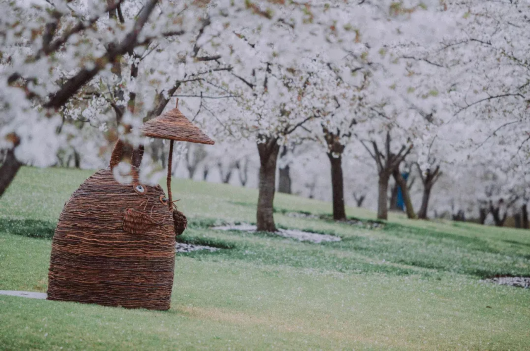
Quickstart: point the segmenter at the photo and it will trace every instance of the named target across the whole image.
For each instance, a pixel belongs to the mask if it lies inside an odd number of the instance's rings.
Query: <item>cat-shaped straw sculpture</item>
[[[141,155],[132,154],[132,184],[121,184],[115,178],[112,170],[123,157],[123,143],[119,140],[112,155],[110,167],[99,171],[89,178],[74,192],[61,213],[53,240],[49,275],[48,300],[72,301],[130,308],[140,308],[166,310],[170,308],[174,271],[176,235],[180,235],[186,226],[186,219],[182,213],[176,210],[160,186],[150,186],[139,182],[138,171]],[[186,131],[186,141],[195,141],[190,135],[190,131],[201,136],[198,142],[213,144],[199,129],[191,124],[178,110],[174,109],[152,121],[152,124],[165,123],[169,117],[177,112],[189,125],[177,124],[180,132]],[[171,146],[174,140],[181,140],[167,124],[162,124],[170,134]],[[169,170],[168,177],[168,191],[171,195],[170,181],[171,175]],[[144,130],[144,135],[151,136],[149,131]],[[165,138],[162,133],[154,137]]]

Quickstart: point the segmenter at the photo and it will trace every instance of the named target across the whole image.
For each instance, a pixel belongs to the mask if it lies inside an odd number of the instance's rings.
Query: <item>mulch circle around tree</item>
[[[496,283],[494,284],[504,285],[523,288],[528,289],[530,288],[530,277],[522,277],[502,276],[499,276],[491,278],[487,279],[484,279],[485,282]]]
[[[299,241],[303,241],[315,243],[319,244],[323,242],[332,242],[341,241],[341,238],[337,236],[326,234],[322,234],[311,232],[303,231],[296,229],[277,229],[279,230],[273,234],[275,234],[282,237],[294,239]],[[257,231],[257,226],[245,223],[241,223],[239,224],[228,224],[228,225],[212,227],[212,229],[217,230],[232,231],[230,230],[239,231],[243,231],[252,233]]]
[[[379,229],[384,227],[384,223],[376,221],[370,220],[362,220],[354,218],[349,219],[337,221],[338,223],[342,223],[362,228],[375,229]],[[306,212],[287,212],[283,214],[288,217],[296,218],[311,219],[315,219],[328,220],[333,221],[333,217],[326,215],[319,215],[313,214]]]

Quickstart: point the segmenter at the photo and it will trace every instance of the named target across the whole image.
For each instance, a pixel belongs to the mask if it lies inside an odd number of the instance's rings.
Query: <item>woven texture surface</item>
[[[49,277],[48,299],[53,300],[71,301],[129,308],[141,308],[163,310],[169,309],[173,282],[175,254],[175,226],[173,213],[162,200],[165,196],[162,188],[143,185],[139,188],[136,180],[131,184],[119,184],[109,169],[99,171],[85,181],[73,194],[63,209],[53,240]]]
[[[180,111],[177,107],[145,123],[142,128],[143,135],[150,137],[166,139],[178,141],[183,141],[213,145],[214,141],[212,140],[197,127],[192,124]]]

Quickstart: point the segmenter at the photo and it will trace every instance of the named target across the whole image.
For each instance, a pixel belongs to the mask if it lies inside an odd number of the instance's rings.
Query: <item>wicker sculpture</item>
[[[143,130],[146,136],[171,139],[168,176],[168,199],[160,186],[148,186],[138,181],[138,169],[143,153],[142,149],[132,152],[131,162],[133,166],[131,173],[133,180],[131,184],[120,184],[113,176],[112,168],[123,159],[123,154],[127,152],[122,142],[118,141],[111,157],[110,167],[99,171],[89,178],[74,192],[61,213],[53,240],[49,276],[48,300],[72,301],[130,308],[141,308],[161,310],[169,309],[173,281],[175,253],[175,236],[181,234],[186,226],[186,217],[174,207],[171,197],[170,179],[171,175],[171,158],[174,140],[214,144],[211,140],[181,114],[176,108],[146,123]]]

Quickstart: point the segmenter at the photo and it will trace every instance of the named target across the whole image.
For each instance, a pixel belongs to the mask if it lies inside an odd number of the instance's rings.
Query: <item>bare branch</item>
[[[214,56],[200,56],[195,58],[195,60],[200,62],[213,61],[219,60],[221,57],[221,55],[216,55]]]
[[[494,131],[481,143],[476,147],[475,151],[485,144],[491,137],[495,135],[496,132],[505,127],[509,125],[514,124],[519,122],[521,121],[518,120],[514,121],[508,122],[504,124],[499,127]]]
[[[519,93],[505,93],[507,94],[503,94],[494,96],[490,96],[486,98],[481,99],[461,108],[453,115],[455,116],[459,114],[463,111],[477,104],[481,103],[485,101],[496,99],[513,96],[522,98],[524,99],[523,95]]]
[[[237,98],[240,96],[234,95],[216,96],[209,96],[203,95],[202,93],[199,95],[179,95],[181,94],[173,95],[171,96],[175,97],[198,97],[208,99],[214,99],[233,98]]]
[[[525,138],[525,139],[519,146],[517,150],[514,155],[513,155],[511,159],[513,159],[519,152],[522,148],[530,139],[530,135],[527,136],[529,137]]]
[[[429,59],[422,58],[418,58],[410,56],[402,56],[402,58],[406,59],[410,59],[418,61],[422,61],[428,63],[428,64],[443,68],[444,66],[440,64],[427,60]]]
[[[423,171],[422,171],[420,166],[419,163],[415,162],[414,163],[416,166],[418,170],[419,175],[420,173],[420,178],[423,184],[425,185],[426,179],[423,174]]]
[[[444,172],[438,172],[434,178],[433,176],[433,179],[431,183],[431,185],[434,185],[438,180],[443,173]]]
[[[402,162],[405,158],[411,151],[413,149],[413,145],[412,144],[407,148],[404,146],[406,145],[403,145],[400,151],[396,157],[396,160],[398,164]],[[401,153],[404,151],[405,151],[403,154]],[[406,148],[406,152],[405,149],[405,147]]]
[[[210,19],[207,17],[204,19],[203,19],[201,27],[197,36],[195,39],[195,43],[193,49],[193,55],[191,56],[195,57],[197,56],[200,49],[200,47],[197,43],[199,42],[199,40],[203,34],[206,27],[210,25],[211,23]]]
[[[286,135],[290,134],[295,131],[298,127],[300,127],[308,121],[314,118],[314,116],[309,116],[311,117],[308,117],[302,121],[293,126],[290,130],[288,129],[285,130],[284,135]]]
[[[239,76],[234,73],[231,74],[240,80],[252,89],[253,89],[255,85],[249,82],[243,78]]]
[[[363,146],[374,160],[377,162],[377,160],[376,156],[372,153],[369,147],[365,144],[363,140],[359,139],[357,135],[355,135],[361,143]]]
[[[167,94],[164,94],[164,91],[158,93],[157,98],[157,103],[155,107],[150,111],[147,114],[143,121],[145,122],[153,118],[158,116],[162,113],[165,108],[171,97],[176,91],[180,87],[181,83],[182,82],[178,81],[167,91]]]
[[[383,164],[382,160],[386,158],[380,156],[382,156],[382,155],[379,150],[376,142],[374,141],[372,141],[372,145],[374,149],[374,155],[377,157],[375,158],[378,168],[379,172],[382,172],[385,168],[383,165]]]
[[[174,31],[170,31],[161,33],[160,35],[156,36],[145,37],[142,41],[135,44],[135,46],[143,46],[148,45],[154,40],[159,38],[163,38],[182,35],[186,33],[184,30],[176,30]]]

